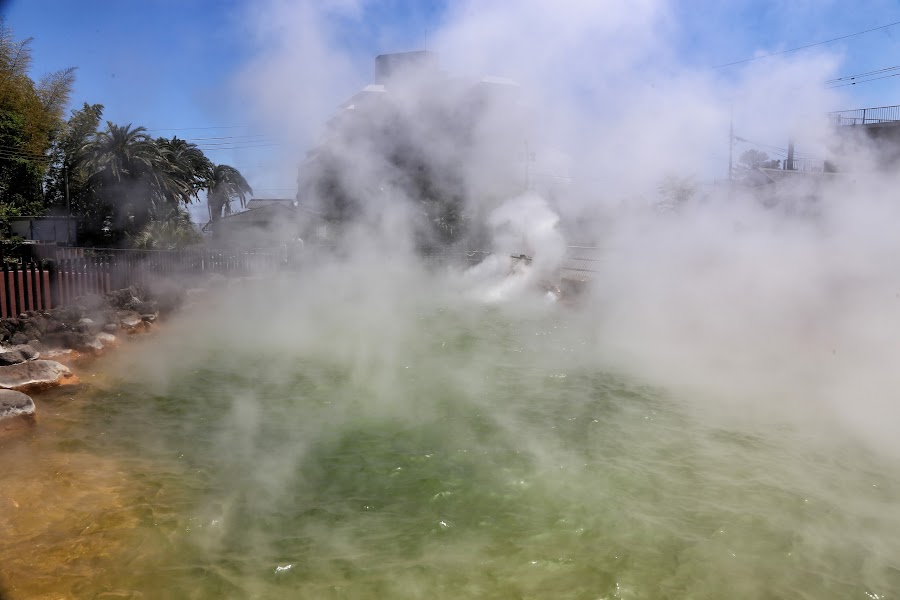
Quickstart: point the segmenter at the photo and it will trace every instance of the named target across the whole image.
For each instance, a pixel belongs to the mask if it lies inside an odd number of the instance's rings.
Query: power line
[[[222,146],[242,145],[249,144],[268,144],[281,145],[281,143],[275,140],[258,139],[260,140],[238,140],[214,142],[204,142],[195,145],[199,148],[210,148]]]
[[[789,153],[787,149],[773,145],[751,140],[738,136],[733,136],[736,141],[766,149],[767,151],[775,153],[785,157]],[[795,159],[810,160],[823,160],[817,158],[808,156],[795,152]]]
[[[833,38],[826,40],[763,55],[741,60],[714,66],[710,69],[717,69],[736,65],[763,59],[822,45],[845,39],[888,28],[900,24],[900,21],[895,22],[870,29],[849,34]]]
[[[184,141],[195,142],[193,141],[212,140],[229,140],[234,139],[257,138],[262,138],[271,137],[264,134],[251,134],[253,135],[229,136],[205,137],[189,138],[184,138]]]
[[[248,148],[269,148],[273,146],[279,146],[282,144],[260,144],[256,146],[222,146],[215,148],[200,148],[205,152],[211,152],[217,150],[244,150]]]
[[[854,79],[883,73],[900,69],[900,64],[895,66],[893,66],[875,70],[862,73],[844,76],[825,81],[824,84],[831,84]]]
[[[251,126],[211,126],[207,127],[198,127],[176,128],[162,128],[146,129],[146,131],[182,131],[205,130],[228,129],[235,129],[248,128]]]
[[[826,86],[828,87],[825,89],[831,89],[849,86],[856,85],[861,83],[865,83],[888,78],[900,76],[900,73],[893,73],[895,74],[886,75],[879,77],[870,78],[859,81],[854,81],[837,85]]]

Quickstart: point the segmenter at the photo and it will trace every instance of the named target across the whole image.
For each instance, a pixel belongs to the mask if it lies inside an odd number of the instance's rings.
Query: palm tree
[[[170,204],[175,205],[181,203],[187,204],[196,199],[200,190],[205,188],[212,175],[213,167],[212,163],[196,145],[174,136],[172,139],[158,138],[156,142],[160,152],[169,181],[162,182],[169,185],[163,192]]]
[[[107,129],[96,133],[85,146],[84,151],[94,179],[104,184],[121,184],[133,181],[152,172],[158,166],[160,158],[159,148],[147,134],[144,127],[132,128],[131,124],[120,126],[107,121]]]
[[[238,199],[242,208],[246,205],[247,196],[253,193],[251,187],[236,168],[226,165],[216,165],[213,169],[211,177],[207,185],[207,200],[210,213],[210,221],[218,221],[223,214],[228,215],[232,213],[231,204],[233,200]]]
[[[132,247],[143,249],[166,250],[179,250],[202,243],[203,239],[201,234],[194,228],[189,215],[184,208],[176,206],[165,208],[162,214],[155,212],[152,221],[145,226],[134,236],[129,236]]]
[[[145,127],[119,126],[107,121],[107,129],[96,133],[83,149],[86,159],[85,164],[89,174],[88,183],[90,188],[105,206],[117,233],[138,231],[149,222],[151,210],[159,204],[160,196],[165,194],[165,190],[178,187],[177,183],[170,180],[168,173],[161,168],[164,162],[159,147],[147,134]]]

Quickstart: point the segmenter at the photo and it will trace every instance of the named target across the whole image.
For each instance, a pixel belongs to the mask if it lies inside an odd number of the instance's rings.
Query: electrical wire
[[[712,69],[717,69],[736,65],[781,55],[826,44],[888,28],[900,24],[900,20],[884,25],[866,30],[853,33],[793,48],[745,59],[722,64],[710,67]]]
[[[900,65],[893,66],[857,74],[848,75],[825,81],[824,84],[831,84],[849,80],[883,73],[900,69]]]
[[[893,73],[895,74],[885,75],[880,77],[876,77],[859,81],[855,81],[836,85],[831,85],[826,87],[826,89],[833,89],[843,87],[851,86],[863,83],[900,76],[900,73]]]
[[[230,129],[236,129],[249,128],[249,126],[210,126],[206,127],[198,127],[176,128],[162,128],[146,129],[146,131],[182,131],[205,130]]]

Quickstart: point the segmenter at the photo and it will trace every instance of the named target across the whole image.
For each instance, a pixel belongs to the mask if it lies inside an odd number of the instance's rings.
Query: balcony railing
[[[840,126],[873,124],[900,121],[900,105],[839,111],[829,113],[828,115],[833,125]]]

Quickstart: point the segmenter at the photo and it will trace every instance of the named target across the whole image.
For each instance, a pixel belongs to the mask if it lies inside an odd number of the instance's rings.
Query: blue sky
[[[105,104],[105,119],[145,126],[155,135],[177,135],[207,144],[212,160],[232,164],[243,170],[260,197],[291,196],[295,173],[263,168],[278,154],[279,146],[265,146],[265,132],[251,125],[254,121],[234,95],[234,76],[259,50],[249,17],[260,4],[236,0],[172,0],[116,1],[12,0],[0,4],[7,20],[19,38],[33,37],[34,75],[70,66],[79,67],[72,108],[84,102]],[[900,2],[873,0],[855,3],[797,0],[791,2],[674,0],[670,5],[674,44],[672,50],[682,64],[704,67],[751,57],[756,53],[778,51],[900,21]],[[447,7],[444,2],[390,0],[366,3],[361,15],[344,23],[341,37],[350,55],[363,64],[377,53],[421,48],[427,30],[439,29]],[[900,64],[900,30],[898,26],[830,44],[824,48],[842,57],[841,74],[852,74]],[[847,108],[900,104],[900,76],[842,89]],[[740,66],[719,70],[725,79]],[[198,220],[206,212],[195,209]]]

